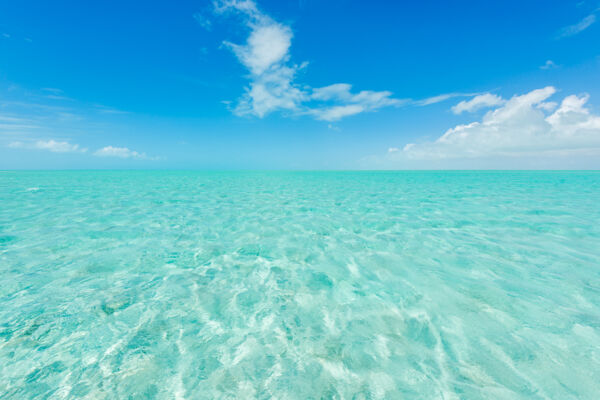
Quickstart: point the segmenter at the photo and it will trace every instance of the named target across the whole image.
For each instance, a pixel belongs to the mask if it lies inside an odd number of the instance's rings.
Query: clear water
[[[597,399],[600,393],[600,172],[461,172],[259,173],[223,172],[0,172],[0,395],[1,399],[66,398],[111,399],[201,399],[205,398],[354,399]]]

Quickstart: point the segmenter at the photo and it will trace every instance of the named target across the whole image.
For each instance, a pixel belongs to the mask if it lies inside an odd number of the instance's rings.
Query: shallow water
[[[0,172],[0,395],[3,399],[60,398],[118,399],[143,398],[418,399],[597,399],[600,392],[600,173],[588,172],[297,172]]]

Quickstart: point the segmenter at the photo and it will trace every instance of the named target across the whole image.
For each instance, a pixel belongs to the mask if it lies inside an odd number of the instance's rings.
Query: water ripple
[[[126,398],[329,398],[352,399],[416,398],[430,399],[528,398],[596,399],[600,386],[600,174],[579,172],[244,173],[238,172],[21,172],[0,175],[0,397],[8,399],[69,398],[111,399]]]

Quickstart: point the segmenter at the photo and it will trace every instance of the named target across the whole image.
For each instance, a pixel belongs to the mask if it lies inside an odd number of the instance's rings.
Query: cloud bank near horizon
[[[69,141],[65,141],[50,139],[48,140],[22,141],[14,141],[9,143],[7,147],[15,149],[32,150],[39,150],[48,151],[54,153],[87,153],[89,148],[83,148],[78,144],[74,144]],[[100,157],[112,157],[126,159],[149,160],[157,160],[161,158],[157,157],[151,157],[147,155],[125,147],[105,146],[92,153],[92,155]]]
[[[402,149],[391,146],[384,158],[388,165],[402,166],[417,163],[424,166],[449,164],[455,160],[500,159],[516,159],[524,157],[554,159],[577,156],[588,157],[600,156],[600,116],[593,114],[586,105],[589,99],[587,94],[566,96],[558,103],[548,100],[558,91],[552,85],[523,94],[515,95],[507,100],[494,95],[477,97],[468,102],[461,102],[452,108],[453,112],[471,111],[484,106],[493,108],[484,114],[481,120],[459,125],[449,129],[435,141],[429,142],[406,144]]]

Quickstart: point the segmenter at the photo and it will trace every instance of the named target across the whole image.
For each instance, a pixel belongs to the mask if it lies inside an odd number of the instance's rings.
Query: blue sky
[[[418,168],[600,168],[600,3],[589,1],[460,1],[456,2],[322,1],[184,1],[172,2],[106,1],[25,1],[0,3],[0,169],[28,168],[389,169]]]

